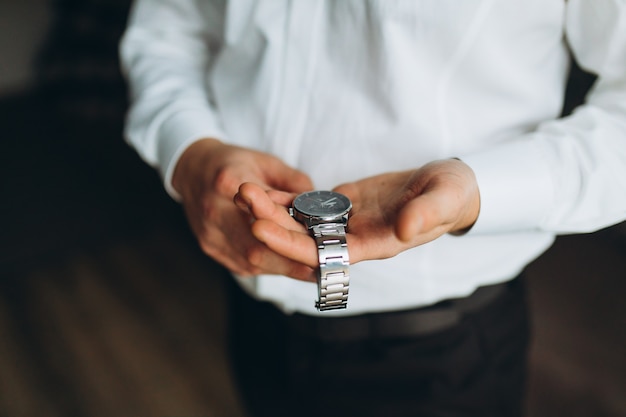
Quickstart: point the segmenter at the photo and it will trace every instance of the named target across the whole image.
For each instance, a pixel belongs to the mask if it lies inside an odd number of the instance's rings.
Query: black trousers
[[[351,340],[329,341],[298,331],[289,318],[271,305],[253,300],[233,283],[230,289],[230,351],[233,369],[244,405],[252,417],[356,416],[398,417],[403,416],[436,417],[523,417],[526,361],[529,331],[524,279],[520,276],[507,284],[505,290],[480,309],[463,315],[458,324],[432,334]]]

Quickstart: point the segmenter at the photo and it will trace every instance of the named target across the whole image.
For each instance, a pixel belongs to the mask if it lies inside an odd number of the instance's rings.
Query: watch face
[[[351,203],[349,199],[342,194],[330,191],[312,191],[301,194],[295,198],[293,205],[296,210],[306,215],[316,217],[325,218],[329,218],[341,216],[347,213],[351,208]]]

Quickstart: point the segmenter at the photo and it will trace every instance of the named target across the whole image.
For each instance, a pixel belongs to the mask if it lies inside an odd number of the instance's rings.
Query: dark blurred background
[[[130,5],[128,0],[0,0],[0,183],[0,416],[243,416],[230,375],[225,340],[224,271],[200,253],[189,232],[181,210],[163,191],[159,177],[124,142],[121,134],[127,103],[125,86],[118,69],[117,47]],[[626,285],[626,226],[620,224],[593,234],[560,237],[552,249],[529,268],[530,291],[534,328],[527,416],[532,417],[626,417]],[[594,78],[575,69],[571,78],[565,112],[579,104]]]

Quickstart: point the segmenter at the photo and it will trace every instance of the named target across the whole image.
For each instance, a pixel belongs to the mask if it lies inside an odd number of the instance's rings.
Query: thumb
[[[441,234],[445,233],[445,228],[449,227],[453,224],[455,217],[455,211],[446,192],[436,189],[432,189],[411,200],[402,208],[398,214],[395,226],[395,233],[399,240],[406,242],[414,240],[416,236],[431,233],[437,229],[442,229]]]
[[[279,190],[288,192],[299,193],[313,189],[313,183],[309,176],[300,170],[293,168],[278,159],[274,159],[272,163],[269,164],[265,173],[267,182],[271,186]]]

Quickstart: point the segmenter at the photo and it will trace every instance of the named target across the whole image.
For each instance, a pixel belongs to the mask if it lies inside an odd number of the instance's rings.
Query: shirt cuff
[[[480,212],[476,222],[466,235],[505,233],[526,230],[537,230],[546,216],[552,204],[554,186],[551,171],[541,151],[539,136],[533,135],[526,139],[502,144],[490,149],[458,157],[472,169],[476,177],[480,194]]]
[[[225,140],[226,136],[222,130],[218,128],[213,114],[202,109],[192,109],[190,110],[180,111],[172,115],[163,122],[160,126],[157,138],[158,144],[158,154],[157,154],[159,170],[164,182],[164,186],[169,195],[176,201],[180,201],[181,197],[172,185],[172,179],[177,162],[186,149],[195,142],[202,139],[211,138]]]

